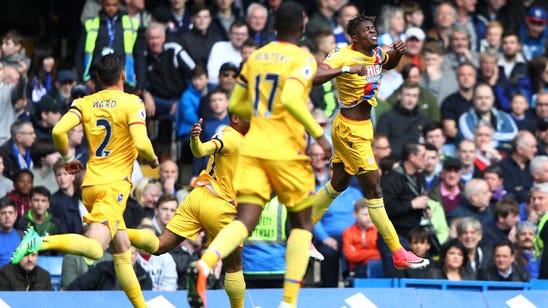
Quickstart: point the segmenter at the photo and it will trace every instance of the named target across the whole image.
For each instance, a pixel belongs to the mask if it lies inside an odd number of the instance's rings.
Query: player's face
[[[353,42],[358,46],[364,49],[369,49],[374,48],[378,46],[377,31],[375,25],[370,21],[365,21],[356,26],[355,33],[352,37]]]
[[[31,196],[30,205],[33,211],[40,216],[45,214],[50,205],[49,200],[46,196],[39,194],[34,193],[32,197]]]
[[[178,206],[177,201],[170,201],[160,204],[159,206],[156,210],[156,215],[157,215],[159,219],[161,224],[166,225],[170,222],[176,211]]]

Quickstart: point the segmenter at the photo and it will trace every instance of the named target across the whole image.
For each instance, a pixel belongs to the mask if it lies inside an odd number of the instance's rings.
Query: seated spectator
[[[30,198],[29,193],[33,186],[33,175],[31,171],[27,169],[23,169],[18,171],[15,175],[14,184],[14,189],[5,195],[15,201],[16,206],[17,214],[17,219],[22,218],[28,211],[30,207]]]
[[[63,103],[59,101],[48,95],[44,95],[36,106],[35,120],[33,124],[35,129],[36,139],[40,140],[44,140],[53,141],[51,132],[54,126],[61,118],[64,105]]]
[[[495,203],[504,199],[512,196],[507,194],[509,193],[504,189],[503,180],[504,180],[503,176],[503,172],[501,168],[496,165],[487,167],[484,171],[483,178],[487,184],[491,193],[491,199],[490,203]]]
[[[426,228],[422,227],[418,227],[411,230],[408,235],[409,237],[409,248],[413,253],[419,257],[428,259],[432,261],[433,257],[437,257],[438,252],[432,253],[433,247],[431,242],[432,236],[431,232]],[[410,278],[428,278],[432,269],[432,265],[427,265],[429,266],[419,269],[404,269],[403,273],[403,277]]]
[[[491,193],[487,184],[483,179],[472,179],[465,184],[461,200],[461,204],[452,210],[447,216],[448,222],[457,217],[473,217],[479,220],[484,225],[493,223],[493,214],[490,208],[490,203]]]
[[[14,228],[16,221],[16,204],[11,198],[7,197],[0,198],[0,241],[3,245],[0,245],[0,267],[1,267],[9,263],[12,255],[20,242],[22,237],[22,232],[21,232]]]
[[[522,268],[514,264],[515,256],[515,250],[513,244],[508,239],[504,239],[496,244],[493,249],[494,264],[484,270],[478,274],[478,280],[497,281],[512,281],[519,282],[517,281],[525,282],[529,281],[530,276],[529,273]]]
[[[75,279],[72,283],[70,283],[66,289],[68,291],[81,291],[104,290],[121,290],[121,288],[115,274],[114,261],[105,261],[98,263],[84,274]],[[137,250],[133,247],[131,247],[131,261],[137,277],[141,290],[152,290],[153,284],[151,276],[137,261]]]
[[[520,93],[517,93],[512,96],[510,103],[510,115],[516,124],[519,130],[528,130],[526,131],[534,132],[536,128],[536,123],[535,119],[531,117],[531,113],[527,112],[530,105],[528,100],[526,96]]]
[[[462,165],[461,172],[462,176],[461,181],[465,183],[474,178],[482,178],[482,173],[480,169],[475,165],[477,151],[476,146],[473,141],[465,139],[460,142],[457,147],[457,156]]]
[[[29,210],[18,222],[18,230],[25,230],[28,228],[33,228],[41,237],[58,234],[66,233],[66,231],[61,229],[61,224],[60,220],[49,212],[51,194],[44,186],[37,186],[32,188],[29,194],[30,198],[30,206]],[[51,253],[44,251],[44,253]]]
[[[71,70],[65,69],[57,72],[56,79],[54,83],[54,87],[48,90],[47,95],[51,97],[60,102],[63,107],[72,103],[71,94],[72,90],[76,85],[77,79],[75,73]]]
[[[83,224],[83,216],[87,214],[88,212],[81,199],[81,192],[80,188],[81,180],[80,175],[73,175],[68,173],[65,168],[65,164],[64,160],[58,160],[53,167],[56,182],[59,187],[57,191],[52,194],[49,211],[60,220],[60,229],[64,230],[68,233],[80,234]]]
[[[485,121],[481,120],[476,124],[474,136],[474,141],[477,148],[475,157],[474,162],[475,167],[480,171],[484,171],[488,167],[498,162],[506,155],[502,152],[496,149],[493,142],[493,133],[494,133],[492,125]]]
[[[447,139],[443,131],[443,126],[438,122],[431,121],[424,126],[422,130],[422,134],[425,143],[430,143],[436,147],[438,151],[440,158],[440,169],[437,171],[441,170],[441,163],[448,157],[454,157],[456,153],[456,150],[453,144],[446,143]]]
[[[460,193],[464,191],[464,185],[461,181],[461,164],[459,160],[451,157],[449,157],[444,161],[440,176],[440,181],[431,188],[428,194],[428,197],[440,203],[443,207],[446,215],[449,216],[454,209],[461,205],[462,194]]]
[[[177,277],[176,265],[173,258],[170,254],[153,255],[141,249],[137,249],[137,262],[150,276],[152,280],[152,291],[173,291],[177,290]],[[138,227],[138,229],[148,229],[153,232],[154,232],[153,222],[149,218],[145,218]]]
[[[519,267],[524,268],[529,274],[532,279],[537,279],[539,274],[540,261],[536,255],[534,245],[535,236],[536,232],[536,225],[529,221],[522,221],[518,226],[516,236],[516,243],[515,264]]]
[[[516,201],[509,199],[503,199],[495,204],[493,213],[494,217],[493,223],[485,225],[484,226],[482,243],[486,246],[493,247],[498,243],[504,240],[509,240],[510,242],[514,242],[517,229],[517,225],[519,221],[520,208]]]
[[[538,142],[538,155],[548,155],[548,122],[542,121],[538,122],[538,123],[534,132]]]
[[[192,6],[191,19],[192,28],[181,36],[181,44],[187,51],[194,63],[198,64],[199,63],[205,64],[207,63],[212,46],[217,42],[223,40],[223,32],[217,24],[212,24],[211,11],[209,7],[202,3],[197,3]]]
[[[9,263],[3,266],[0,270],[0,291],[53,291],[53,288],[51,284],[51,277],[49,273],[39,266],[37,266],[38,253],[37,252],[24,256],[18,264]]]
[[[347,261],[351,277],[360,278],[367,278],[367,268],[369,260],[381,258],[377,245],[378,230],[372,222],[364,199],[359,199],[354,204],[353,216],[356,218],[356,222],[352,225],[344,230],[342,234],[342,248]]]
[[[467,258],[467,262],[465,262],[467,269],[475,275],[491,265],[493,261],[491,248],[487,248],[487,249],[479,244],[482,238],[483,229],[480,221],[472,217],[462,217],[460,223],[456,225],[457,237],[459,242],[463,244],[466,250]]]
[[[158,237],[164,231],[166,226],[172,218],[177,210],[178,204],[177,200],[174,195],[168,194],[164,194],[159,197],[154,210],[154,216],[152,219],[154,230]]]
[[[20,121],[15,121],[10,127],[11,138],[0,147],[0,154],[3,158],[4,166],[4,171],[3,175],[14,181],[16,172],[22,169],[29,169],[33,167],[33,164],[30,153],[30,149],[36,138],[34,128],[30,122]]]
[[[544,155],[540,155],[533,158],[530,163],[529,168],[533,179],[533,183],[535,184],[548,182],[548,156]]]
[[[2,155],[1,157],[0,155],[0,198],[4,197],[9,191],[13,190],[13,181],[3,175],[4,164]]]
[[[21,60],[28,68],[30,65],[30,58],[26,57],[26,52],[23,46],[23,37],[16,28],[8,31],[3,35],[0,60],[4,66],[11,66],[15,68],[19,67]]]
[[[229,40],[227,41],[221,41],[217,42],[212,46],[207,63],[208,76],[210,76],[209,81],[213,86],[217,86],[219,81],[217,74],[216,74],[224,63],[231,63],[236,66],[239,66],[243,59],[242,56],[242,49],[243,43],[249,38],[249,32],[247,24],[241,20],[237,20],[232,23],[228,34]]]
[[[53,166],[61,157],[55,148],[53,142],[42,139],[37,139],[31,147],[31,155],[34,167],[29,170],[33,173],[33,186],[43,186],[51,192],[57,191],[58,187],[55,178],[55,173],[53,169]]]
[[[188,193],[183,186],[178,183],[179,174],[179,170],[177,165],[172,159],[168,159],[163,161],[160,165],[160,182],[162,185],[162,190],[163,194],[168,194],[173,196],[177,198],[175,203],[180,203],[185,198]],[[176,201],[179,200],[179,202]]]
[[[276,39],[275,34],[271,32],[267,25],[268,11],[266,7],[259,3],[255,1],[248,6],[246,14],[246,21],[250,28],[250,36],[256,43],[258,47],[262,47]]]
[[[440,255],[440,262],[439,266],[432,268],[429,278],[436,279],[444,279],[453,281],[468,280],[474,280],[476,279],[475,275],[468,270],[466,266],[468,259],[467,249],[458,239],[452,239],[442,245]]]
[[[511,142],[516,135],[518,131],[517,127],[510,115],[505,112],[497,110],[494,106],[495,97],[492,88],[488,85],[484,83],[480,83],[475,88],[473,103],[473,107],[468,111],[460,116],[458,123],[458,130],[460,138],[474,140],[474,128],[480,120],[483,120],[493,124],[494,128],[494,132],[493,139],[495,147],[500,147]]]
[[[441,106],[445,98],[459,89],[459,86],[454,71],[443,66],[444,60],[443,49],[437,42],[427,42],[423,48],[423,55],[425,67],[425,73],[420,83],[420,85],[430,91],[437,99],[438,106]]]
[[[425,143],[426,152],[425,157],[425,165],[424,170],[426,185],[427,190],[431,191],[432,187],[439,183],[440,179],[440,168],[441,170],[440,161],[440,156],[438,150],[435,146],[430,143]]]
[[[152,218],[154,215],[154,211],[155,205],[161,194],[161,183],[157,180],[146,176],[134,183],[124,212],[124,220],[128,228],[134,228],[138,226],[144,217]]]

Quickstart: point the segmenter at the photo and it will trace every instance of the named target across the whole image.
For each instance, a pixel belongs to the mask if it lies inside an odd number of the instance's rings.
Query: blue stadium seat
[[[51,282],[54,290],[58,290],[60,283],[61,279],[62,267],[63,256],[38,256],[37,265],[49,272],[51,276]]]
[[[395,288],[399,287],[399,280],[396,278],[355,278],[353,284],[354,282],[354,288]]]
[[[529,286],[531,290],[548,290],[548,280],[542,279],[531,279],[529,282]]]
[[[371,259],[373,260],[369,260],[367,268],[367,277],[370,278],[381,278],[385,277],[385,276],[382,264],[382,260],[378,259]]]

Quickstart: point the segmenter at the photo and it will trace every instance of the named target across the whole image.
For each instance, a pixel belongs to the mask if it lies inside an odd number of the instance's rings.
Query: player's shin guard
[[[381,234],[383,238],[392,252],[393,252],[402,248],[398,236],[392,223],[387,215],[382,198],[378,198],[376,199],[366,199],[366,202],[371,219]]]
[[[241,271],[230,273],[226,273],[224,282],[225,286],[225,290],[229,298],[230,303],[232,308],[243,308],[244,306],[245,290],[246,286],[243,274],[243,271],[239,270]]]
[[[143,250],[149,253],[155,254],[159,248],[159,239],[152,231],[143,229],[129,229],[129,227],[126,231],[131,242],[132,246]]]
[[[84,256],[95,260],[100,259],[103,255],[103,249],[97,240],[88,238],[78,234],[63,234],[59,235],[53,235],[44,237],[40,250],[53,250],[69,254]]]
[[[222,229],[212,242],[210,246],[206,249],[201,258],[207,264],[210,269],[221,259],[227,256],[247,238],[249,234],[245,225],[240,220],[236,220],[231,223]]]
[[[284,283],[283,302],[288,303],[295,307],[297,301],[297,297],[301,284],[303,278],[306,272],[309,259],[308,249],[312,238],[312,233],[303,229],[293,229],[291,232],[287,242],[286,259],[286,273],[284,279]]]
[[[315,225],[323,216],[333,201],[340,193],[335,190],[332,185],[330,180],[329,182],[319,189],[315,195],[312,201],[312,221]]]
[[[131,263],[131,249],[129,249],[125,252],[116,254],[113,254],[115,272],[121,287],[124,291],[134,307],[147,307],[147,305],[142,294],[140,285],[136,276],[135,272]]]

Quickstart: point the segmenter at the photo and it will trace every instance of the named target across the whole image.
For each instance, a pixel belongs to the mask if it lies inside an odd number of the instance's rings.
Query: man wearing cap
[[[71,104],[71,93],[72,89],[76,84],[76,76],[74,72],[70,70],[60,70],[57,74],[55,83],[55,87],[48,92],[47,95],[55,99],[62,105]]]
[[[548,22],[548,14],[546,10],[539,6],[534,6],[529,8],[525,22],[520,27],[518,32],[522,42],[524,56],[529,61],[536,57],[545,54],[545,45],[548,39],[548,32],[546,25]]]
[[[239,68],[234,63],[230,62],[225,62],[220,68],[218,76],[218,83],[217,87],[225,91],[230,95],[233,89],[236,82],[236,79],[239,73]],[[199,113],[199,117],[206,119],[212,115],[212,112],[209,106],[210,102],[210,96],[211,90],[209,93],[200,99]]]
[[[409,27],[405,32],[407,49],[407,53],[403,55],[398,66],[396,68],[397,71],[401,73],[403,68],[410,63],[415,64],[422,72],[424,69],[424,65],[423,61],[422,48],[424,44],[425,35],[424,31],[420,28],[416,27]]]
[[[36,134],[36,139],[44,140],[53,141],[51,131],[54,126],[61,118],[62,113],[64,105],[56,99],[48,95],[46,95],[41,98],[40,102],[36,105],[36,109],[34,126]]]
[[[442,204],[446,215],[450,214],[455,208],[461,204],[461,193],[464,189],[464,184],[461,180],[462,175],[461,172],[461,164],[458,159],[451,157],[447,157],[444,162],[440,175],[440,181],[431,188],[428,194],[428,197]]]

